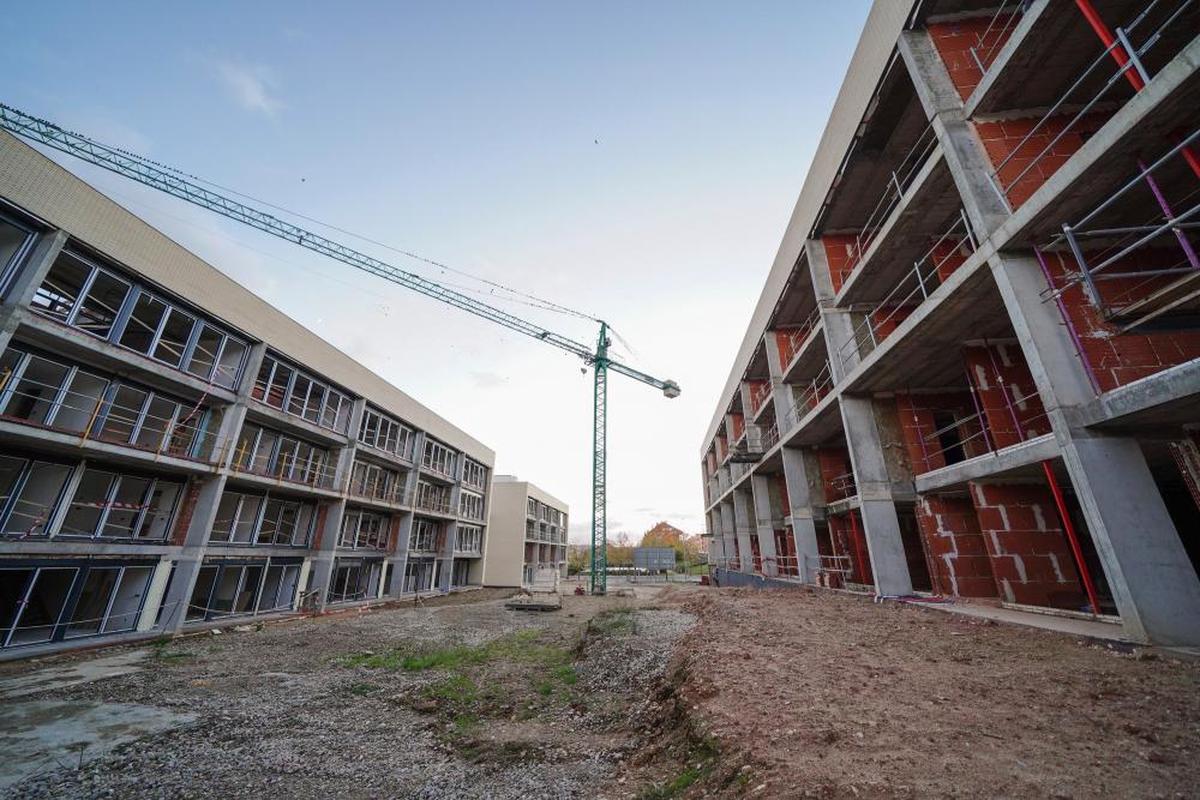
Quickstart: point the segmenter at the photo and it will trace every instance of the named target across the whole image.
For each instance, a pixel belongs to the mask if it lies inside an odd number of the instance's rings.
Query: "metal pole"
[[[1057,509],[1079,570],[1093,615],[1100,615],[1100,609],[1095,587],[1089,570],[1084,560],[1080,542],[1066,509],[1064,497],[1055,475],[1050,461],[1043,461],[1042,466],[1056,503]]]
[[[606,323],[602,321],[595,355],[593,466],[593,505],[591,583],[591,593],[602,595],[606,593],[607,554],[606,527],[606,418],[607,358],[608,340]]]

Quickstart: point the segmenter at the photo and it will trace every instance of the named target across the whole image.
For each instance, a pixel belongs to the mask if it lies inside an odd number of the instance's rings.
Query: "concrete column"
[[[830,372],[835,383],[839,383],[858,363],[860,359],[855,340],[853,319],[850,312],[835,307],[835,296],[824,246],[819,240],[807,240],[805,244],[806,259],[808,263],[818,304],[820,308]]]
[[[775,517],[770,500],[768,476],[755,474],[750,479],[758,540],[763,563],[763,575],[770,577],[779,575],[778,564],[774,559],[778,554],[776,550],[773,521]]]
[[[740,566],[739,571],[750,574],[754,573],[753,551],[750,536],[754,529],[752,499],[747,491],[739,489],[732,493],[733,501],[733,515],[735,532],[740,554]]]
[[[161,606],[173,563],[169,558],[164,557],[156,564],[146,590],[136,628],[139,633],[154,629],[158,612]]]
[[[893,498],[892,485],[871,398],[842,395],[840,409],[860,503],[860,510],[877,592],[881,595],[908,595],[913,591],[902,541],[901,532]]]
[[[996,229],[1009,215],[1007,202],[993,186],[989,177],[992,167],[979,141],[966,120],[963,105],[945,67],[927,31],[916,30],[902,33],[898,42],[898,48],[913,81],[919,99],[934,128],[946,162],[959,192],[965,210],[978,239],[984,238]]]
[[[1200,582],[1169,515],[1138,443],[1133,438],[1093,435],[1075,431],[1062,452],[1127,633],[1141,641],[1163,645],[1200,646]]]
[[[226,479],[222,473],[206,480],[199,480],[186,489],[190,492],[195,487],[197,492],[181,553],[175,564],[175,574],[164,601],[165,608],[162,620],[162,630],[166,633],[178,632],[185,622],[188,605],[202,564],[207,542],[224,488]]]
[[[405,512],[400,515],[396,546],[390,558],[390,572],[388,594],[394,597],[398,597],[402,594],[410,540],[414,517],[413,512]]]
[[[723,500],[718,507],[721,519],[721,525],[723,545],[722,549],[726,558],[725,568],[730,568],[729,559],[734,558],[737,553],[735,546],[736,538],[736,532],[732,500]]]
[[[311,559],[306,557],[301,563],[296,585],[297,587],[292,607],[294,611],[300,610],[303,600],[304,592],[308,582],[308,578],[311,573]]]
[[[35,294],[68,240],[68,235],[63,231],[51,231],[40,235],[13,278],[0,306],[0,353],[6,349],[19,323],[21,317],[27,310]]]
[[[819,551],[817,543],[814,516],[814,497],[811,489],[810,472],[803,450],[784,446],[781,452],[783,463],[792,531],[799,563],[799,576],[804,582],[815,583],[819,562]]]

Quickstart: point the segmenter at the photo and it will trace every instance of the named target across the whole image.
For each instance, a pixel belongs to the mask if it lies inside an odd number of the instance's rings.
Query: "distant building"
[[[564,578],[567,573],[567,540],[568,506],[534,485],[509,475],[497,475],[493,481],[489,525],[489,549],[482,582],[487,586],[518,586],[531,583],[537,569],[554,568]]]

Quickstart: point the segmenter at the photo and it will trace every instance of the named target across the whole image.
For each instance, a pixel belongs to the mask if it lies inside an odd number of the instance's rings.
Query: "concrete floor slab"
[[[1130,642],[1119,624],[1095,620],[1053,615],[992,606],[948,603],[927,603],[916,601],[905,601],[912,605],[967,616],[989,619],[1001,622],[1045,629],[1067,634],[1111,641]]]
[[[6,700],[47,690],[85,683],[135,672],[143,668],[143,663],[150,653],[149,649],[138,649],[70,663],[56,664],[0,679],[0,699]]]
[[[63,769],[76,769],[82,764],[104,755],[118,746],[192,722],[195,717],[151,706],[130,704],[71,701],[27,701],[0,705],[0,790],[33,775]]]

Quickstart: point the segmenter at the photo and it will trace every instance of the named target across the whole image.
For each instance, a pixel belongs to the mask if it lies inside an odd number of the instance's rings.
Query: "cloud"
[[[269,69],[260,65],[248,64],[221,58],[214,63],[216,72],[235,101],[247,110],[273,117],[283,106],[281,101],[273,94],[275,82]]]
[[[477,388],[484,389],[495,388],[504,385],[509,380],[503,376],[496,373],[483,371],[472,371],[470,375],[472,382]]]

